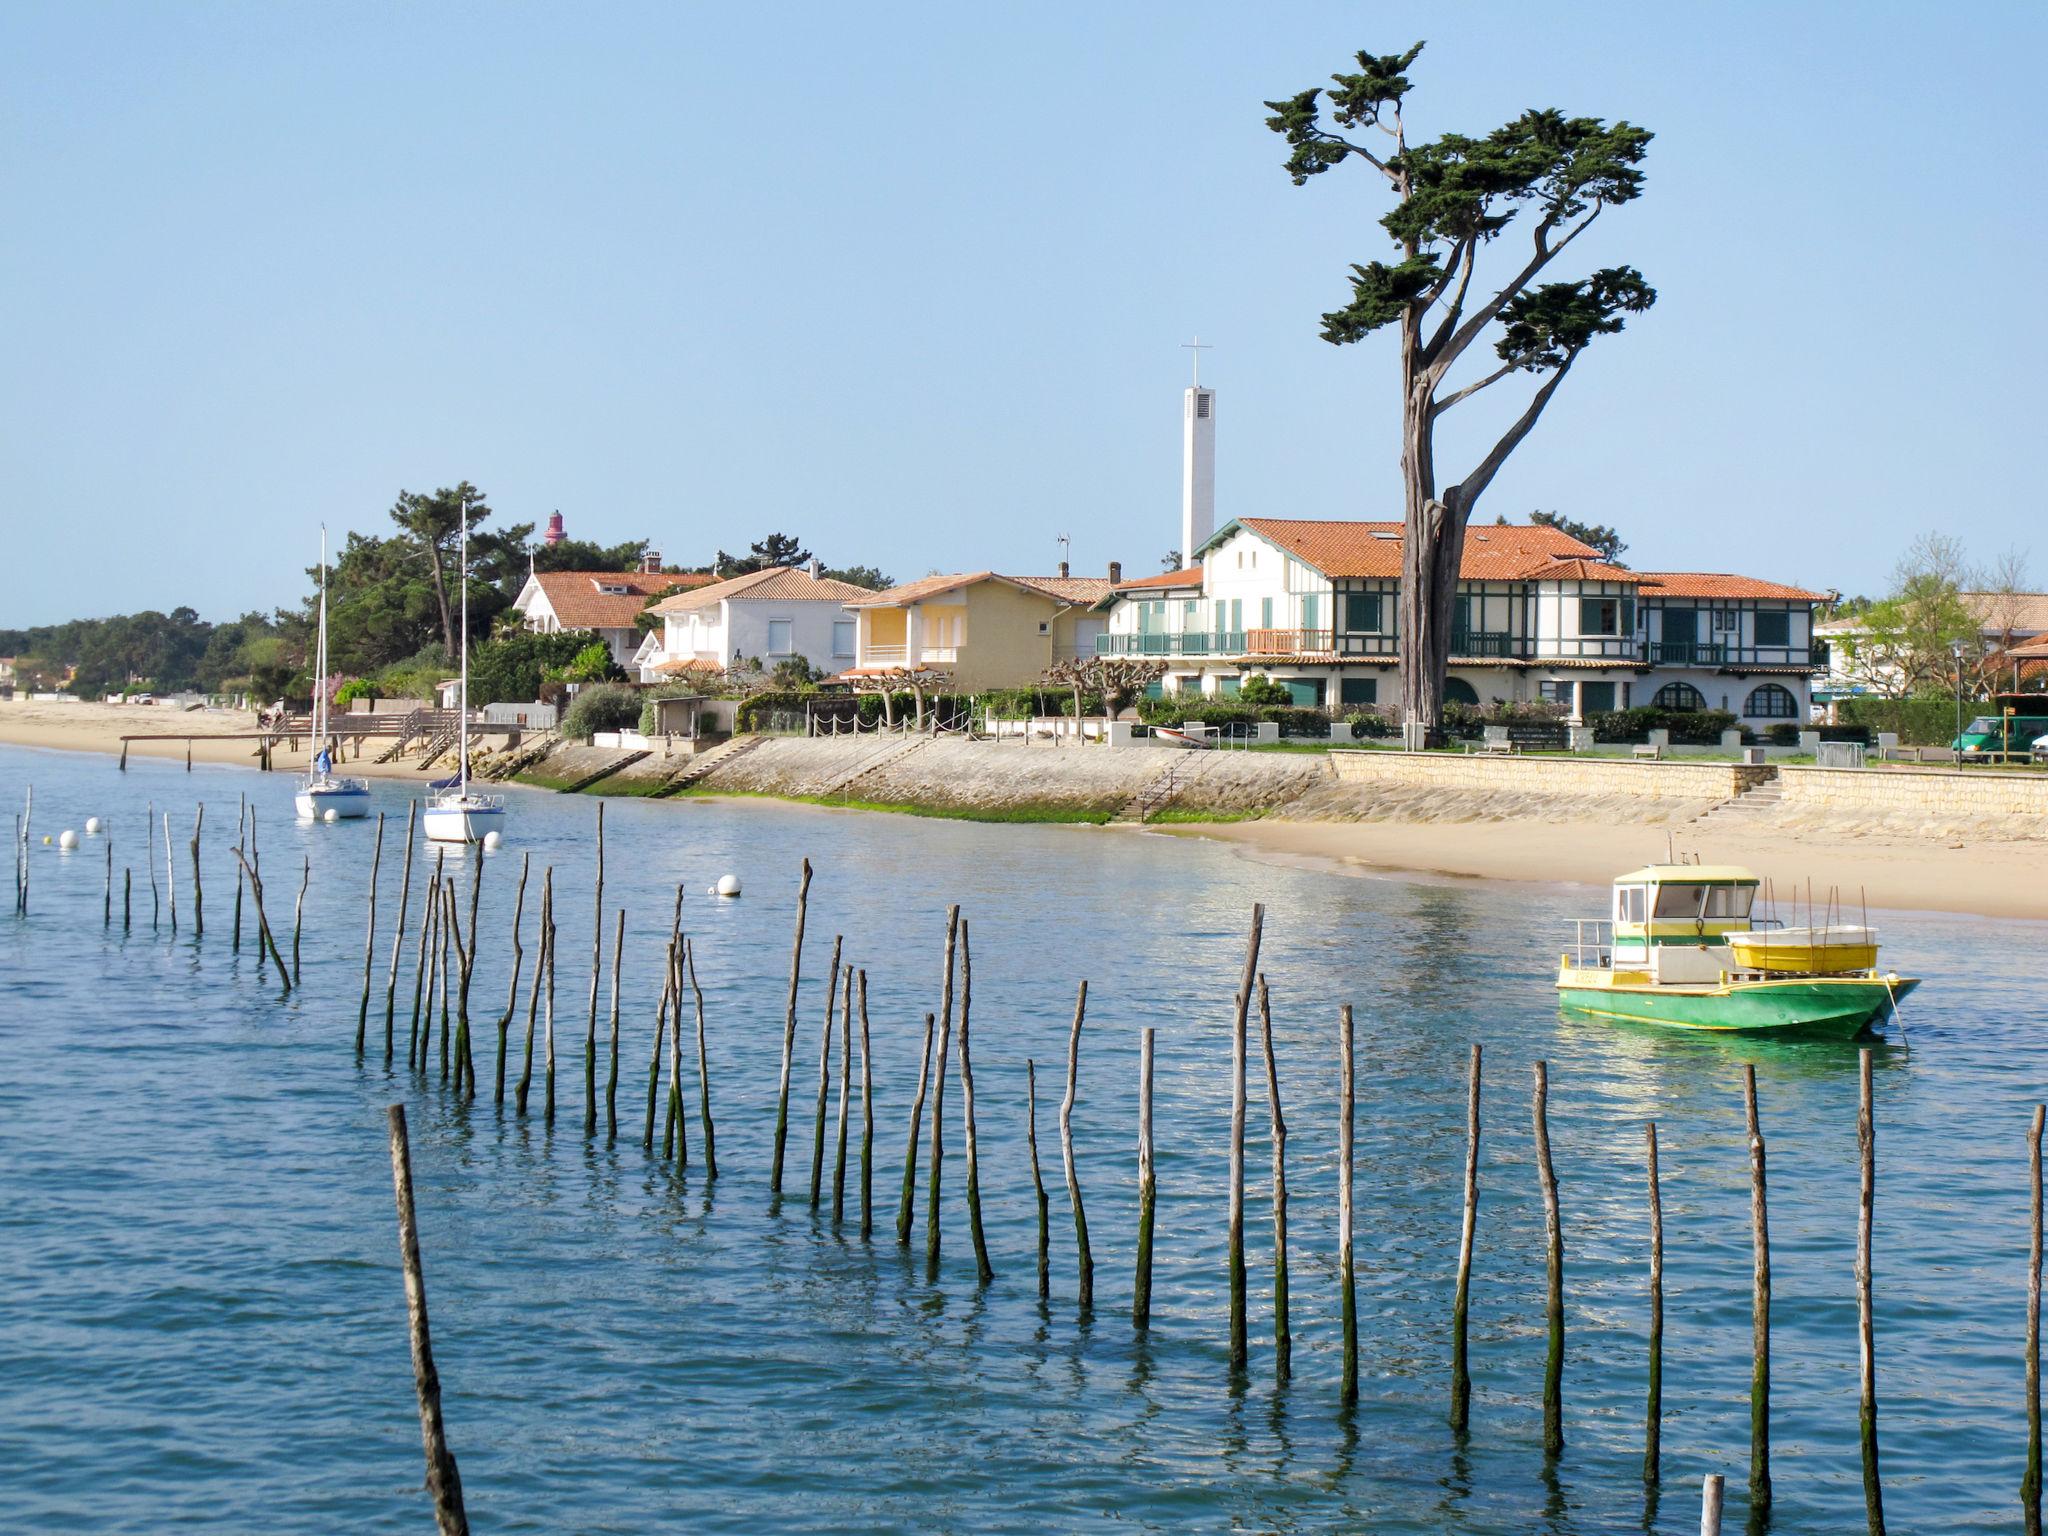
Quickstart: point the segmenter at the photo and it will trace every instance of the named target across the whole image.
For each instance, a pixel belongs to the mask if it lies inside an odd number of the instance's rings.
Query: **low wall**
[[[1849,769],[1797,766],[1778,769],[1787,814],[1931,825],[2003,825],[2008,836],[2048,837],[2048,775],[1991,770],[1914,769]]]
[[[1776,769],[1756,765],[1529,756],[1488,756],[1339,749],[1328,754],[1339,781],[1369,781],[1450,790],[1604,800],[1611,797],[1695,801],[1727,800],[1770,778]]]

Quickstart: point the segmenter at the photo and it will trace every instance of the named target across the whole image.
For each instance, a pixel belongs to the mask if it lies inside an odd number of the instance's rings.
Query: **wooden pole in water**
[[[204,927],[203,914],[203,889],[201,876],[200,847],[203,824],[204,806],[202,801],[196,806],[195,823],[189,847],[192,869],[194,937],[203,936]],[[189,747],[188,743],[188,771],[189,767]]]
[[[549,882],[544,874],[542,905],[537,915],[536,963],[529,992],[529,1008],[525,1031],[521,1074],[515,1088],[515,1113],[523,1116],[527,1111],[533,1073],[535,1043],[550,931],[544,914]]]
[[[837,1118],[837,1139],[833,1194],[833,1221],[836,1226],[843,1220],[845,1186],[850,1133],[852,1049],[851,1028],[854,976],[854,967],[848,965],[842,975],[841,1021],[839,1056],[840,1067]]]
[[[978,1142],[970,1045],[971,984],[971,949],[968,923],[964,919],[960,925],[960,1017],[958,1037],[958,1054],[961,1084],[966,1164],[966,1195],[971,1241],[975,1256],[979,1283],[985,1286],[994,1278],[984,1233],[978,1173]]]
[[[866,974],[864,967],[857,974],[860,1033],[862,1132],[859,1160],[861,1191],[861,1237],[865,1241],[872,1235],[872,1169],[873,1123],[872,1084]],[[704,1118],[708,1140],[710,1123],[707,1085]],[[702,1046],[701,1009],[700,1004],[700,1059]],[[692,974],[693,989],[695,985],[693,969]]]
[[[1858,1295],[1860,1380],[1859,1431],[1867,1523],[1870,1536],[1884,1536],[1878,1441],[1872,1284],[1872,1232],[1874,1209],[1875,1145],[1872,1049],[1866,1046],[1861,1049],[1858,1133],[1860,1176],[1856,1278]]]
[[[178,922],[172,840],[168,811],[162,817],[163,840],[165,857],[166,891],[171,931],[175,934],[178,930]]]
[[[555,1000],[557,936],[552,907],[552,866],[544,870],[542,906],[542,924],[545,930],[544,968],[546,972],[545,1021],[545,1083],[544,1122],[551,1127],[554,1121],[556,1098]]]
[[[908,1246],[914,1215],[915,1185],[918,1145],[936,1028],[936,1016],[928,1011],[924,1017],[924,1038],[919,1072],[908,1130],[902,1187],[896,1226],[897,1243],[902,1246]]]
[[[458,999],[458,1031],[456,1043],[456,1086],[465,1099],[474,1099],[476,1086],[472,1033],[468,1008],[478,944],[480,891],[484,863],[480,847],[471,868],[472,875],[467,926],[458,925],[456,935],[460,964]]]
[[[1084,1314],[1092,1310],[1093,1288],[1093,1265],[1083,1200],[1075,1162],[1071,1127],[1072,1113],[1077,1095],[1079,1039],[1085,1014],[1087,983],[1084,979],[1079,985],[1077,1002],[1069,1036],[1066,1088],[1060,1111],[1060,1128],[1065,1176],[1075,1227],[1079,1284],[1077,1305]]]
[[[145,831],[145,861],[150,873],[152,901],[152,932],[158,931],[161,904],[153,851],[156,821],[152,800],[147,803]],[[21,885],[18,891],[18,908],[25,902],[26,877],[24,872],[21,878]],[[22,850],[25,856],[25,842]]]
[[[498,1045],[495,1076],[494,1102],[500,1105],[504,1103],[506,1061],[510,1026],[516,1010],[516,1002],[523,962],[523,948],[520,937],[523,914],[523,902],[530,866],[530,852],[522,855],[521,874],[515,897],[515,909],[512,927],[512,947],[514,962],[509,978],[507,1003],[498,1024]]]
[[[781,1193],[788,1120],[788,1104],[808,891],[813,873],[808,858],[802,862],[796,912],[781,1061],[780,1088],[771,1173],[771,1193]]]
[[[694,1000],[700,1091],[700,1121],[704,1150],[707,1180],[716,1179],[715,1130],[712,1113],[703,996],[694,967],[694,945],[685,944],[684,959]],[[864,1141],[863,1154],[863,1178],[865,1182],[867,1149]],[[865,1053],[866,1022],[863,1014],[863,1049]],[[863,1068],[865,1074],[866,1066],[864,1054]]]
[[[365,1049],[368,1009],[370,1001],[374,960],[377,891],[381,862],[381,849],[384,831],[385,815],[380,811],[373,846],[373,859],[367,899],[367,922],[359,1018],[355,1047],[358,1055]]]
[[[2021,1494],[2027,1536],[2041,1536],[2042,1472],[2042,1427],[2040,1363],[2043,1248],[2043,1128],[2048,1109],[2038,1104],[2034,1111],[2029,1138],[2031,1231],[2028,1263],[2025,1380],[2027,1423],[2027,1454]]]
[[[104,845],[105,877],[103,903],[103,927],[111,927],[112,855],[111,836],[103,839]]]
[[[1533,1115],[1538,1172],[1545,1215],[1546,1239],[1546,1307],[1547,1337],[1543,1399],[1543,1430],[1545,1454],[1557,1456],[1563,1448],[1561,1385],[1564,1350],[1563,1275],[1563,1244],[1556,1178],[1551,1153],[1547,1121],[1547,1062],[1538,1060],[1534,1066]]]
[[[810,1182],[810,1206],[814,1211],[820,1206],[828,1097],[830,1060],[834,1014],[837,1003],[843,935],[835,935],[828,981],[828,994],[821,1035]]]
[[[302,881],[296,898],[292,957],[292,978],[294,985],[298,984],[301,978],[301,936],[304,902],[310,879],[310,855],[302,855]]]
[[[594,1137],[596,1126],[596,1035],[602,954],[602,912],[604,873],[604,801],[599,799],[597,809],[592,972],[589,991],[587,1031],[584,1054],[586,1073],[586,1109],[584,1133],[587,1139]]]
[[[1354,1246],[1354,1118],[1355,1106],[1354,1029],[1351,1005],[1340,1008],[1339,1033],[1339,1212],[1338,1257],[1342,1351],[1340,1402],[1347,1408],[1355,1404],[1358,1397],[1358,1336],[1355,1289]]]
[[[687,1125],[683,1106],[681,1054],[683,957],[689,940],[680,938],[671,946],[668,957],[671,968],[671,992],[674,1015],[670,1033],[669,1062],[668,1123],[673,1130],[676,1163],[679,1169],[688,1167]]]
[[[1753,1270],[1752,1297],[1753,1359],[1751,1397],[1751,1455],[1748,1499],[1753,1513],[1767,1513],[1773,1500],[1769,1464],[1770,1342],[1771,1278],[1767,1216],[1766,1151],[1760,1128],[1753,1065],[1745,1064],[1743,1071],[1744,1106],[1750,1157]]]
[[[622,907],[616,914],[614,954],[610,1003],[609,1030],[609,1065],[606,1092],[607,1135],[609,1141],[615,1141],[617,1136],[616,1104],[619,1069],[621,979],[625,914]]]
[[[1144,1026],[1141,1031],[1138,1113],[1138,1220],[1132,1322],[1136,1331],[1149,1329],[1156,1220],[1156,1185],[1152,1123],[1155,1050],[1155,1026]],[[1041,1297],[1046,1294],[1045,1281],[1046,1257],[1044,1241],[1045,1218],[1044,1197],[1040,1187],[1041,1247],[1040,1251]],[[1034,1148],[1034,1182],[1037,1182]]]
[[[394,1047],[396,989],[405,936],[406,919],[409,908],[409,890],[414,861],[414,842],[416,823],[415,804],[409,801],[401,890],[400,906],[395,919],[387,979],[386,1004],[386,1040],[385,1061],[388,1066],[392,1059]]]
[[[953,994],[960,907],[953,905],[948,910],[938,1042],[933,1068],[927,1200],[926,1257],[928,1268],[936,1266],[941,1247],[940,1199],[943,1152],[943,1096],[951,1047]]]
[[[1469,1426],[1470,1394],[1468,1335],[1471,1269],[1474,1255],[1479,1194],[1478,1165],[1481,1125],[1482,1048],[1476,1041],[1471,1047],[1468,1074],[1467,1143],[1465,1164],[1463,1212],[1452,1323],[1452,1386],[1450,1424],[1454,1430],[1462,1434]]]
[[[450,1065],[450,947],[457,914],[455,892],[456,876],[452,873],[441,889],[443,909],[438,935],[437,949],[440,987],[440,1077],[443,1082],[448,1080]]]
[[[446,1438],[438,1374],[432,1356],[428,1314],[418,1236],[406,1119],[403,1105],[393,1103],[387,1111],[390,1148],[400,1235],[400,1251],[408,1309],[412,1359],[426,1462],[426,1483],[434,1504],[440,1536],[467,1536],[468,1529],[458,1468]]]
[[[1643,1476],[1646,1484],[1654,1486],[1660,1481],[1661,1415],[1661,1384],[1664,1317],[1663,1294],[1663,1231],[1657,1129],[1654,1119],[1645,1123],[1650,1228],[1648,1378]]]
[[[241,939],[243,878],[238,866],[236,876],[231,947],[234,952],[239,953]],[[237,847],[242,846],[246,832],[247,810],[246,794],[238,795]]]
[[[664,951],[663,986],[657,1014],[657,1027],[650,1060],[644,1150],[649,1157],[653,1155],[653,1139],[659,1094],[660,1074],[674,979],[672,951],[676,941],[672,937]],[[664,1161],[670,1154],[665,1143],[663,1154]],[[669,1132],[665,1129],[665,1142]]]
[[[1263,904],[1254,903],[1244,966],[1233,1007],[1231,1050],[1232,1101],[1228,1180],[1228,1270],[1230,1301],[1229,1330],[1229,1359],[1232,1372],[1243,1372],[1248,1364],[1247,1285],[1244,1246],[1244,1133],[1247,1091],[1247,1020],[1257,968],[1264,913]]]
[[[132,868],[124,865],[123,898],[124,934],[130,931],[132,919]]]
[[[1282,1108],[1273,1038],[1270,993],[1263,973],[1258,981],[1264,1063],[1269,1104],[1272,1169],[1272,1199],[1274,1255],[1274,1321],[1276,1378],[1285,1382],[1291,1375],[1291,1329],[1288,1250],[1288,1200],[1285,1169],[1286,1129]]]
[[[243,864],[257,912],[260,945],[266,945],[280,977],[283,990],[288,993],[292,986],[292,975],[286,966],[283,957],[267,919],[261,880],[252,863]],[[241,852],[237,850],[238,861],[242,859]]]
[[[1704,1477],[1701,1525],[1701,1536],[1721,1536],[1724,1495],[1724,1477],[1719,1474],[1709,1474]]]

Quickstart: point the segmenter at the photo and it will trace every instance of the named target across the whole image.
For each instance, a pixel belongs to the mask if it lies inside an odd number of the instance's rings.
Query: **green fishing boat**
[[[1876,934],[1867,926],[1834,925],[1793,929],[1752,916],[1760,881],[1741,867],[1678,863],[1646,866],[1614,881],[1611,918],[1580,920],[1574,948],[1562,956],[1556,985],[1562,1008],[1591,1017],[1713,1032],[1800,1034],[1850,1038],[1890,1016],[1919,980],[1878,969]]]

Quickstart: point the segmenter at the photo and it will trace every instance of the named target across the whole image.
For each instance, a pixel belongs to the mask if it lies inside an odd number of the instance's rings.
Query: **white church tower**
[[[1199,384],[1199,352],[1204,346],[1198,340],[1188,345],[1195,355],[1194,383],[1184,393],[1183,476],[1180,547],[1183,565],[1192,564],[1196,552],[1215,532],[1215,391]]]

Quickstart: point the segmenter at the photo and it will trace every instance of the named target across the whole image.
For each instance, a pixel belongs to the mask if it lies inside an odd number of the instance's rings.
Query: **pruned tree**
[[[1096,692],[1104,702],[1105,720],[1114,720],[1152,685],[1164,677],[1168,669],[1165,661],[1136,657],[1084,656],[1056,663],[1042,674],[1044,684],[1072,689],[1075,720],[1081,720],[1083,690]]]
[[[1570,281],[1540,281],[1549,268],[1606,210],[1638,197],[1650,132],[1629,124],[1532,109],[1480,138],[1456,133],[1410,145],[1402,113],[1420,43],[1401,55],[1357,55],[1358,72],[1333,75],[1333,84],[1268,103],[1267,125],[1290,144],[1286,167],[1297,186],[1352,159],[1369,167],[1389,184],[1396,204],[1380,221],[1400,252],[1397,261],[1353,265],[1351,301],[1323,316],[1322,338],[1335,345],[1355,343],[1387,327],[1397,328],[1402,389],[1403,562],[1399,613],[1402,713],[1437,738],[1464,531],[1475,506],[1508,457],[1528,435],[1585,348],[1652,305],[1656,294],[1632,266],[1607,267]],[[1542,380],[1519,413],[1476,464],[1454,481],[1438,472],[1434,431],[1444,412],[1519,373]],[[1527,212],[1530,246],[1499,286],[1475,285],[1481,255]],[[1493,365],[1460,382],[1452,374],[1483,338],[1493,339]]]
[[[927,669],[918,669],[855,676],[848,679],[857,693],[875,693],[880,695],[885,725],[894,728],[893,694],[901,688],[912,692],[914,704],[914,728],[921,731],[924,727],[926,690],[938,691],[953,680],[950,673]]]

